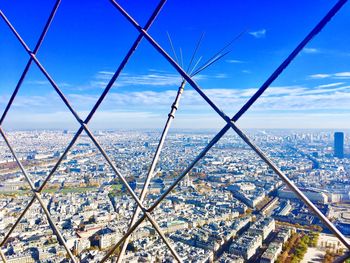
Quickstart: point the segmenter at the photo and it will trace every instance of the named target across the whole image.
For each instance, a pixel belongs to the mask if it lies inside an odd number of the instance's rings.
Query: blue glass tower
[[[334,135],[334,156],[339,158],[343,158],[344,156],[344,133],[342,132],[335,132]]]

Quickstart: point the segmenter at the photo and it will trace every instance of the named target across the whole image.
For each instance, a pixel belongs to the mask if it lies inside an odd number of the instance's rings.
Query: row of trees
[[[311,232],[307,234],[301,233],[299,234],[294,232],[286,244],[284,244],[283,249],[281,254],[278,258],[276,262],[279,263],[285,262],[298,263],[302,260],[309,246],[310,247],[316,247],[318,242],[319,234],[318,232]]]
[[[338,257],[344,254],[344,250],[342,249],[340,249],[336,251],[331,250],[327,249],[326,252],[326,253],[322,262],[325,263],[331,263],[335,261],[337,257]],[[350,258],[344,261],[344,263],[350,263]]]
[[[292,258],[292,263],[297,263],[301,261],[306,253],[310,243],[310,238],[308,235],[304,235],[300,240],[296,248],[295,249],[294,254]]]

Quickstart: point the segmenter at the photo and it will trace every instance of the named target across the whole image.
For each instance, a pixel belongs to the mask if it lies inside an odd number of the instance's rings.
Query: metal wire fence
[[[231,127],[241,139],[251,147],[255,152],[303,202],[308,206],[345,246],[350,250],[350,243],[344,236],[301,191],[235,123],[258,99],[291,62],[311,40],[314,36],[318,34],[338,11],[343,7],[347,0],[339,0],[322,19],[279,66],[235,115],[231,118],[222,111],[218,107],[203,91],[193,79],[151,36],[148,31],[165,4],[166,0],[161,0],[146,23],[144,28],[114,0],[110,0],[111,6],[115,8],[139,33],[137,37],[88,115],[83,121],[80,117],[55,81],[36,56],[41,46],[62,0],[57,0],[44,27],[35,47],[31,50],[1,9],[0,16],[28,54],[29,59],[8,102],[0,120],[0,132],[3,138],[29,185],[33,195],[31,200],[14,223],[0,244],[1,248],[8,241],[11,234],[36,199],[42,208],[54,233],[67,252],[72,263],[79,261],[73,254],[52,218],[42,198],[42,191],[55,173],[62,161],[75,143],[82,132],[85,131],[126,189],[137,205],[127,231],[121,239],[111,247],[100,262],[106,262],[118,247],[122,247],[118,258],[118,262],[122,261],[130,236],[145,219],[149,221],[169,249],[174,258],[178,261],[182,260],[152,215],[152,211],[164,200],[197,163],[225,134]],[[109,92],[140,43],[144,39],[150,43],[157,52],[167,60],[183,79],[173,103],[152,161],[140,197],[135,193],[91,131],[88,125],[97,110]],[[33,62],[49,82],[81,127],[76,132],[72,139],[48,175],[40,186],[35,187],[28,173],[8,139],[2,125]],[[149,207],[145,207],[143,202],[161,152],[163,145],[171,123],[175,116],[184,87],[187,83],[195,90],[226,123],[226,124],[201,151],[183,171],[168,189]],[[0,248],[0,258],[6,263],[6,258]]]

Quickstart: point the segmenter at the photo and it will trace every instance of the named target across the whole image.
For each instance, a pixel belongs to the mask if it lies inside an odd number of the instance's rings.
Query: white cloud
[[[262,29],[260,30],[249,32],[249,34],[256,38],[264,38],[266,34],[267,30],[266,29]]]
[[[323,87],[308,88],[301,86],[292,86],[270,87],[257,102],[253,109],[257,110],[288,110],[297,111],[326,108],[331,109],[350,109],[349,96],[350,98],[350,86],[341,86],[339,85],[335,88],[329,85],[329,88]],[[164,108],[168,109],[176,96],[177,88],[172,90],[156,91],[147,90],[143,91],[123,92],[110,92],[103,103],[103,110],[136,110],[149,108],[151,112],[160,108]],[[206,95],[211,99],[216,102],[218,106],[228,109],[235,107],[241,106],[257,91],[255,87],[250,89],[203,89]],[[14,104],[14,109],[21,110],[27,109],[29,111],[55,110],[61,107],[65,107],[62,103],[59,98],[53,99],[51,94],[46,96],[18,96]],[[187,86],[180,103],[180,107],[188,111],[195,109],[208,109],[206,102],[201,97],[198,93],[189,86]],[[67,96],[71,103],[80,110],[88,110],[98,99],[98,95],[67,94]]]
[[[339,86],[344,84],[344,82],[335,82],[337,83],[332,83],[316,86],[319,88],[323,88],[334,87]]]
[[[244,63],[244,61],[240,60],[232,59],[228,59],[230,60],[226,60],[227,63],[238,64]]]
[[[29,96],[23,96],[17,95],[12,105],[13,108],[25,109],[38,108],[44,108],[48,103],[52,103],[52,105],[55,105],[60,102],[58,96],[53,93],[51,93],[46,96],[35,95]]]
[[[323,49],[317,48],[305,48],[301,51],[304,53],[309,54],[323,54],[340,57],[346,57],[350,56],[350,53],[342,50],[329,49],[321,48]]]
[[[213,76],[214,78],[221,79],[228,78],[228,75],[224,73],[221,73],[217,74]]]
[[[181,84],[182,79],[180,75],[175,73],[169,73],[161,71],[152,70],[147,74],[141,74],[121,73],[120,77],[119,77],[114,84],[115,87],[132,86],[177,86]],[[107,71],[100,71],[95,75],[95,80],[91,81],[91,86],[104,88],[108,83],[114,73]],[[192,79],[199,80],[207,78],[207,76],[199,74]],[[224,74],[219,74],[210,77],[218,78],[222,78]]]
[[[315,79],[322,79],[326,78],[339,79],[350,79],[350,72],[336,72],[338,73],[326,74],[314,74],[309,76],[310,78]]]
[[[111,76],[115,73],[114,72],[108,71],[102,71],[104,70],[100,71],[97,73],[101,76],[99,77],[106,76],[113,77]]]
[[[350,118],[350,113],[315,113],[311,112],[306,114],[303,112],[284,112],[273,114],[260,113],[250,109],[238,122],[238,125],[243,128],[296,128],[313,129],[317,128],[328,129],[350,129],[350,122],[346,121]],[[98,111],[88,126],[92,129],[152,129],[156,128],[161,129],[163,126],[167,116],[163,114],[144,111],[114,111]],[[57,112],[53,113],[45,113],[41,114],[35,113],[23,113],[22,116],[17,115],[12,118],[6,123],[5,130],[9,129],[21,129],[25,128],[46,129],[78,129],[78,123],[72,119],[67,119],[67,114],[64,112]],[[225,125],[224,121],[216,114],[200,113],[184,113],[180,110],[176,115],[172,128],[193,129],[203,129],[214,128],[218,130]]]
[[[309,88],[302,86],[292,86],[270,87],[257,101],[248,112],[249,118],[255,118],[259,115],[266,119],[274,119],[271,123],[278,123],[279,115],[284,114],[288,115],[295,122],[293,115],[301,117],[315,115],[315,112],[322,114],[333,114],[337,116],[348,113],[350,118],[350,86],[345,86],[343,82],[337,82]],[[165,118],[176,95],[177,88],[159,91],[153,91],[149,90],[128,92],[116,89],[109,93],[97,113],[98,118],[92,122],[101,127],[123,123],[131,128],[138,121],[146,127],[157,125]],[[27,96],[21,95],[17,97],[6,121],[15,122],[19,125],[21,120],[28,125],[47,125],[51,127],[57,122],[62,124],[70,119],[75,123],[74,119],[57,96],[55,97],[50,94],[38,96]],[[200,119],[211,115],[205,121],[208,125],[214,127],[218,121],[212,123],[209,118],[216,118],[220,119],[198,93],[187,85],[181,99],[179,111],[183,124],[192,122],[190,120],[196,116]],[[256,92],[257,88],[243,89],[226,89],[203,89],[206,95],[221,109],[227,114],[232,115],[242,107],[247,100]],[[98,95],[66,94],[69,100],[83,118],[98,99]],[[0,101],[0,106],[4,105],[5,101]]]
[[[101,129],[116,128],[135,128],[146,127],[150,128],[158,126],[161,119],[159,115],[151,112],[137,111],[105,111],[101,112],[97,112],[89,124],[89,127]],[[48,128],[53,129],[72,129],[77,130],[79,127],[79,123],[72,117],[70,113],[58,111],[59,112],[36,113],[26,112],[14,115],[10,118],[6,119],[4,125],[6,129],[21,129],[25,128],[46,129]],[[80,115],[87,115],[87,112],[79,112]]]
[[[117,80],[115,82],[113,86],[114,87],[137,86],[141,87],[145,86],[158,87],[176,87],[180,85],[182,81],[181,75],[176,73],[171,73],[160,70],[150,69],[148,74],[121,73]],[[60,87],[67,87],[71,91],[87,91],[99,89],[104,89],[107,85],[112,77],[114,72],[103,70],[105,71],[99,71],[89,83],[84,85],[74,86],[70,84],[63,82],[58,85]],[[207,79],[209,78],[214,79],[219,79],[228,78],[227,74],[221,73],[212,75],[198,74],[192,78],[197,81]],[[29,84],[38,85],[45,85],[50,86],[50,82],[39,80],[32,80]]]
[[[318,49],[316,48],[306,48],[306,46],[303,50],[303,52],[309,54],[314,54],[322,52]]]
[[[45,80],[28,80],[27,79],[26,84],[28,84],[36,86],[43,86],[47,85],[51,86],[50,82],[49,81],[44,79]],[[56,84],[58,85],[58,87],[62,88],[66,87],[70,87],[72,85],[66,82],[60,82]]]
[[[154,72],[147,74],[136,74],[122,73],[113,86],[122,87],[120,86],[134,85],[143,86],[147,85],[156,86],[160,86],[179,85],[181,82],[181,77],[177,74],[163,73]],[[101,71],[96,75],[96,79],[101,83],[105,83],[104,87],[108,82],[114,73],[105,71]]]
[[[331,77],[331,75],[329,74],[315,74],[308,76],[313,79],[322,79]]]
[[[39,85],[46,85],[51,84],[47,81],[49,80],[28,80],[27,82],[28,84]]]
[[[338,72],[340,73],[335,73],[334,76],[336,78],[343,78],[345,79],[350,78],[350,72]]]

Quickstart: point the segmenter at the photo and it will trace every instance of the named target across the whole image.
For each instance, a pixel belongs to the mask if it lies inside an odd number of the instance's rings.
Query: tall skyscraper
[[[339,158],[343,158],[344,156],[344,133],[342,132],[335,132],[334,135],[334,156]]]

